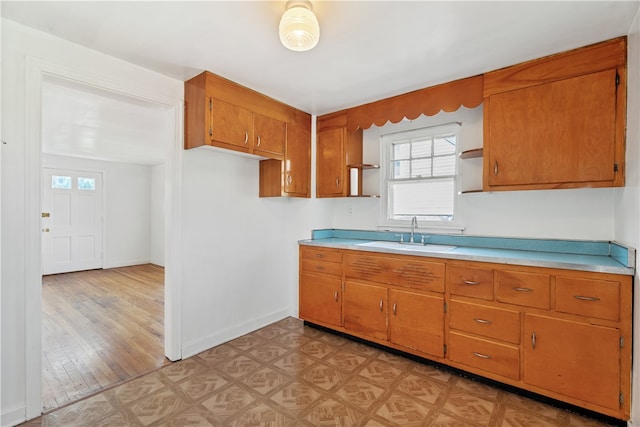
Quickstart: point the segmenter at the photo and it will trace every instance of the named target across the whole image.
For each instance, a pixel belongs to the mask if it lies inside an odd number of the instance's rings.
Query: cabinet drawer
[[[550,309],[550,276],[545,274],[511,271],[496,271],[498,285],[497,290],[497,300],[506,303],[545,309]]]
[[[508,310],[457,301],[451,301],[449,310],[450,314],[449,323],[451,328],[508,342],[515,344],[519,344],[520,340],[520,313],[515,311]]]
[[[420,257],[404,256],[391,257],[353,253],[346,252],[344,265],[345,277],[388,284],[438,292],[444,292],[445,263],[439,262],[423,261]]]
[[[342,264],[333,262],[319,261],[311,259],[302,259],[301,264],[301,273],[318,273],[341,277],[342,273]]]
[[[487,340],[472,337],[454,332],[450,332],[449,337],[449,359],[453,361],[461,363],[516,380],[519,379],[519,347],[494,342]]]
[[[301,258],[306,259],[311,259],[330,262],[338,263],[342,263],[342,254],[339,250],[315,247],[305,246],[301,246],[300,252]]]
[[[620,282],[574,278],[568,277],[556,277],[556,310],[561,312],[615,321],[619,321],[620,315]]]
[[[449,266],[448,283],[451,294],[488,300],[493,300],[493,269],[469,267]]]

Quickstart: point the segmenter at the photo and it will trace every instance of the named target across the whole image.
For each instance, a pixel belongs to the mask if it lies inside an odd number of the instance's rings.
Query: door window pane
[[[67,176],[59,176],[53,175],[52,178],[52,189],[71,189],[72,187],[72,181],[71,177]]]
[[[95,189],[95,178],[92,178],[78,177],[78,181],[77,188],[80,190],[87,190],[94,191]]]

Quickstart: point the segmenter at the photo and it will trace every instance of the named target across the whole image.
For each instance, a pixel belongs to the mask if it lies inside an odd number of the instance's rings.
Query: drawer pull
[[[491,359],[491,356],[489,355],[484,354],[476,352],[473,352],[474,356],[485,359]]]
[[[473,320],[478,323],[482,324],[486,324],[488,325],[493,323],[492,321],[479,318],[474,318]]]
[[[479,283],[481,282],[474,281],[464,280],[463,283],[467,285],[473,286],[481,284]]]
[[[338,299],[338,293],[337,289],[334,293],[334,299],[337,303]]]
[[[316,258],[323,258],[324,256],[324,255],[320,253],[316,253]]]
[[[382,313],[383,307],[383,300],[381,297],[379,304],[379,308]]]
[[[532,349],[535,350],[536,342],[536,335],[535,331],[533,332],[532,333],[531,339],[532,345]]]
[[[533,289],[529,288],[519,287],[512,287],[513,290],[519,292],[533,292]]]
[[[394,317],[395,315],[396,317],[397,309],[397,303],[394,303],[392,309]]]
[[[323,266],[316,266],[316,270],[319,271],[324,271],[325,269],[325,267]]]
[[[600,301],[600,298],[595,297],[583,296],[579,295],[575,295],[574,298],[579,300],[586,301]]]

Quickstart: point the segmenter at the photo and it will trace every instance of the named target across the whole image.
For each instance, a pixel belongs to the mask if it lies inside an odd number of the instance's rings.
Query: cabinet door
[[[616,69],[605,71],[489,96],[487,116],[489,156],[486,166],[489,186],[578,183],[609,181],[614,181],[616,110]]]
[[[524,381],[529,384],[615,410],[619,410],[620,376],[620,333],[618,329],[605,327],[529,314],[525,314],[524,335]]]
[[[299,288],[299,314],[302,319],[312,321],[317,321],[323,323],[339,326],[341,325],[341,278],[324,277],[306,274],[301,274]]]
[[[211,137],[212,145],[217,145],[226,148],[231,148],[238,151],[249,152],[252,148],[252,125],[253,115],[251,111],[214,98],[212,101],[211,120]]]
[[[285,123],[279,120],[256,113],[253,113],[254,137],[254,153],[258,155],[263,155],[270,158],[282,159],[284,153],[285,143]]]
[[[444,301],[443,297],[438,297],[390,289],[389,294],[390,313],[389,318],[389,341],[413,349],[444,358]]]
[[[387,340],[387,288],[350,282],[345,282],[344,299],[344,327],[349,330],[379,339],[383,340]]]
[[[310,197],[310,190],[311,150],[311,144],[310,133],[304,128],[293,125],[287,125],[287,137],[285,153],[284,178],[284,189],[287,194],[302,197]]]
[[[345,194],[344,170],[345,168],[344,128],[337,128],[318,132],[317,138],[317,159],[316,163],[317,197],[339,197]]]

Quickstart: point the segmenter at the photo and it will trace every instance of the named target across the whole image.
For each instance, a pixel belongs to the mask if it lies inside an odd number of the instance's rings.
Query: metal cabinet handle
[[[261,144],[261,139],[259,135],[257,137],[257,146],[258,148]]]
[[[340,184],[340,178],[338,177],[337,176],[335,181],[336,185],[336,188],[339,188]]]
[[[292,182],[292,176],[290,175],[289,174],[287,178],[287,182],[290,186]]]
[[[532,349],[536,350],[535,349],[536,343],[536,334],[535,332],[536,331],[532,332],[531,341],[532,345]]]
[[[383,300],[381,297],[379,304],[380,311],[384,310],[383,309]]]
[[[315,254],[316,258],[324,258],[324,254],[318,253]]]
[[[336,290],[334,294],[334,299],[337,303],[338,299],[338,291]]]
[[[394,303],[392,309],[393,315],[396,316],[397,310],[397,303]]]
[[[248,131],[245,131],[244,145],[245,144],[249,143],[248,142]]]
[[[574,298],[579,300],[586,301],[600,301],[600,298],[596,297],[583,296],[579,295],[575,295]]]
[[[519,287],[512,287],[513,290],[519,292],[533,292],[533,289],[529,288]]]
[[[209,136],[212,137],[212,127],[209,127]]]
[[[493,358],[489,355],[484,354],[476,352],[473,352],[474,356],[485,359],[490,359]]]
[[[499,171],[497,159],[494,164],[494,175],[496,175],[497,176]]]
[[[478,323],[482,324],[486,324],[488,325],[493,323],[492,321],[479,318],[474,318],[473,320]]]
[[[467,285],[473,286],[475,285],[479,285],[480,283],[481,282],[474,281],[464,280],[463,283]]]

